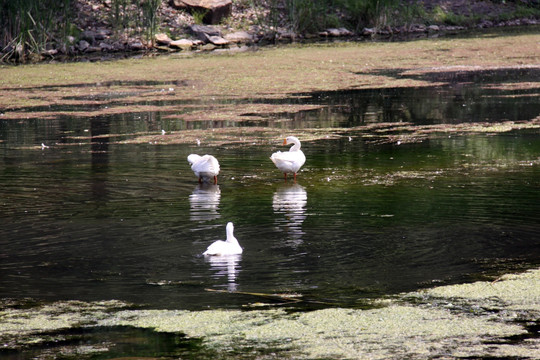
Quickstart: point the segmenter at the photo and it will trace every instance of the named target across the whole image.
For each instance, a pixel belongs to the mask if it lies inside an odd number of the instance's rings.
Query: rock
[[[101,48],[97,46],[90,46],[84,51],[87,53],[100,52],[101,50]]]
[[[112,31],[107,29],[98,29],[94,34],[95,40],[104,40],[108,38],[112,33]]]
[[[190,50],[192,49],[194,45],[193,41],[186,39],[179,39],[181,40],[170,41],[172,42],[168,45],[171,47],[177,48],[183,50]]]
[[[295,33],[291,31],[280,31],[278,34],[278,40],[289,40],[294,41],[296,37],[296,33]]]
[[[478,26],[478,28],[489,28],[493,27],[493,22],[492,22],[488,20],[483,20]],[[516,20],[517,24],[518,26],[519,24],[519,20]]]
[[[45,56],[54,57],[54,55],[58,54],[58,50],[56,49],[49,49],[41,52],[41,55]]]
[[[191,13],[198,12],[204,14],[202,21],[206,24],[218,24],[223,18],[228,16],[231,14],[232,6],[232,0],[170,0],[170,5],[175,8],[180,9],[185,9]]]
[[[160,51],[166,52],[170,52],[173,50],[171,49],[167,46],[161,45],[154,45],[154,49],[156,49]]]
[[[247,32],[243,31],[237,31],[239,32],[230,33],[225,35],[223,38],[232,43],[249,43],[253,42],[253,36]]]
[[[409,32],[412,33],[423,33],[427,31],[427,29],[424,25],[420,24],[412,24],[409,28]]]
[[[141,41],[133,41],[128,44],[128,48],[134,51],[144,50],[143,49],[145,48]]]
[[[221,36],[221,34],[219,30],[212,26],[196,25],[192,25],[189,27],[189,31],[200,40],[205,43],[209,43],[209,38],[213,36]]]
[[[365,36],[371,36],[375,34],[376,33],[376,29],[374,28],[364,28],[362,34]]]
[[[440,30],[439,26],[435,25],[431,25],[428,27],[428,31],[434,32],[438,32]]]
[[[340,36],[352,36],[353,34],[354,33],[349,30],[345,28],[339,28],[338,31],[340,32]]]
[[[331,28],[326,30],[329,36],[333,37],[337,37],[341,36],[340,31],[338,29],[334,28]]]
[[[102,51],[113,51],[116,49],[113,46],[107,43],[103,42],[102,41],[99,45],[99,47],[101,50]]]
[[[157,33],[159,34],[155,34],[154,38],[155,38],[156,43],[160,45],[169,45],[171,42],[172,41],[167,34],[163,33]]]
[[[87,50],[90,46],[89,42],[85,40],[80,40],[78,44],[78,47],[79,51],[83,52]]]
[[[95,36],[95,32],[90,30],[87,30],[82,32],[80,37],[81,39],[82,40],[87,41],[90,45],[94,43],[96,39]]]
[[[199,48],[204,51],[211,51],[217,48],[216,47],[214,44],[208,43],[204,45]]]
[[[224,46],[229,44],[229,41],[219,36],[210,36],[208,39],[210,43],[211,43],[217,46]]]

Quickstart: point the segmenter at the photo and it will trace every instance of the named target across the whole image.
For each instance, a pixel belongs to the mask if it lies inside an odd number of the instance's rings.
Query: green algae
[[[492,282],[481,282],[469,284],[462,284],[435,288],[416,293],[419,296],[425,296],[435,298],[440,298],[451,299],[455,302],[468,303],[481,302],[484,308],[496,309],[500,308],[525,310],[540,313],[540,269],[526,272],[518,275],[514,274],[504,275]]]
[[[199,312],[149,310],[141,312],[121,311],[117,317],[106,320],[103,325],[111,326],[115,325],[149,327],[158,331],[186,333],[189,337],[203,337],[209,347],[227,351],[236,346],[248,346],[255,343],[259,346],[269,346],[299,358],[362,358],[366,356],[383,359],[396,354],[409,357],[417,357],[432,356],[450,348],[459,349],[464,346],[480,346],[483,340],[525,333],[523,329],[517,324],[497,323],[482,317],[473,317],[466,314],[453,314],[447,309],[424,308],[407,305],[393,304],[385,308],[369,310],[358,310],[334,308],[290,315],[283,310],[248,311],[214,310]]]
[[[79,301],[67,301],[27,308],[22,308],[14,307],[4,303],[1,311],[0,309],[0,340],[4,345],[4,349],[38,344],[58,340],[57,336],[48,334],[48,332],[80,327],[95,324],[99,319],[107,317],[110,311],[128,306],[129,305],[118,301],[104,301],[88,303]]]
[[[491,282],[486,281],[437,287],[382,300],[373,303],[375,308],[366,310],[343,308],[330,308],[300,313],[277,309],[243,311],[239,310],[212,310],[200,311],[129,309],[127,304],[116,302],[89,303],[75,302],[63,302],[26,309],[6,308],[0,314],[0,337],[6,347],[30,346],[41,341],[40,334],[56,329],[65,329],[71,327],[109,327],[124,326],[151,329],[157,332],[184,334],[193,339],[202,339],[205,347],[231,358],[243,349],[247,351],[257,347],[259,352],[293,358],[402,359],[421,359],[437,357],[529,356],[538,349],[538,338],[527,337],[527,330],[522,324],[523,320],[537,321],[540,310],[540,268],[520,274],[506,275]],[[506,339],[524,337],[523,341],[511,343]],[[476,308],[483,311],[471,311]]]

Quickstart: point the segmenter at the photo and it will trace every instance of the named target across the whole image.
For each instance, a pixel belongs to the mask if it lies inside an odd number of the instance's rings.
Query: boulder
[[[376,34],[376,29],[374,28],[364,28],[362,32],[363,35],[366,36],[372,36]]]
[[[191,50],[194,45],[193,41],[186,39],[179,39],[181,40],[176,40],[171,42],[169,45],[171,47],[177,48],[183,50]]]
[[[196,25],[192,25],[189,27],[189,31],[196,37],[204,43],[208,43],[210,38],[211,37],[216,36],[220,37],[221,35],[220,31],[214,27],[212,26]]]
[[[49,49],[41,52],[41,55],[51,57],[53,57],[58,54],[58,50],[56,49]]]
[[[90,30],[86,30],[81,33],[80,38],[81,40],[85,41],[90,45],[94,44],[95,40],[96,40],[95,36],[95,32]]]
[[[141,41],[133,41],[128,44],[128,48],[134,51],[136,51],[143,50],[145,47]]]
[[[89,42],[85,40],[80,40],[78,44],[78,49],[82,52],[86,51],[90,46]]]
[[[351,31],[347,29],[342,27],[343,28],[339,28],[338,31],[340,32],[340,36],[351,36],[355,34]]]
[[[99,45],[101,51],[109,52],[107,51],[113,51],[115,50],[113,46],[107,43],[103,42],[102,41]]]
[[[210,43],[207,43],[200,47],[201,50],[206,51],[211,51],[217,48],[214,44]]]
[[[155,40],[157,44],[162,45],[169,45],[171,42],[172,41],[167,34],[163,33],[157,33],[159,34],[155,34]]]
[[[170,0],[170,4],[173,8],[186,10],[193,14],[196,12],[204,14],[202,21],[206,24],[218,24],[223,18],[228,16],[231,14],[232,6],[232,0]]]
[[[219,36],[210,36],[208,39],[210,43],[211,43],[217,46],[224,46],[229,44],[229,41]]]
[[[333,37],[337,37],[341,36],[339,29],[334,28],[330,28],[325,31],[327,32],[329,36]]]
[[[94,32],[95,40],[104,40],[108,38],[109,38],[110,35],[112,35],[112,31],[108,29],[99,29]]]
[[[253,42],[253,36],[247,32],[243,31],[239,31],[237,32],[231,33],[224,35],[224,39],[232,43],[249,43]]]

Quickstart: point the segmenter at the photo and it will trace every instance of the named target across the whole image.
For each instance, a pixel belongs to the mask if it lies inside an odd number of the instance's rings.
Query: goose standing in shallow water
[[[217,175],[219,174],[220,168],[218,160],[214,156],[210,155],[206,155],[202,156],[195,154],[190,154],[187,158],[188,162],[191,164],[191,168],[195,174],[198,178],[200,184],[204,181],[208,181],[213,178],[213,183],[217,185]]]
[[[234,227],[232,222],[229,222],[226,227],[226,234],[227,236],[226,241],[218,240],[211,244],[203,254],[204,255],[212,256],[216,256],[237,255],[242,254],[243,250],[240,246],[237,239],[233,236]]]
[[[297,138],[293,136],[289,136],[284,140],[283,145],[294,144],[289,150],[288,152],[283,152],[279,151],[272,154],[270,158],[279,170],[283,172],[286,180],[287,180],[287,173],[294,173],[294,181],[296,181],[296,175],[299,170],[306,160],[304,153],[300,150],[301,146],[300,142]]]

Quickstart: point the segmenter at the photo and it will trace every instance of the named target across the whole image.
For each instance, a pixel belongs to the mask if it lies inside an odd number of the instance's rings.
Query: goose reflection
[[[189,197],[190,207],[190,219],[193,221],[208,221],[220,218],[219,210],[220,198],[220,189],[218,185],[202,183],[197,186]]]
[[[237,291],[237,285],[236,280],[237,276],[240,271],[240,265],[241,255],[227,255],[225,256],[215,256],[205,257],[205,259],[210,265],[212,269],[216,272],[213,277],[216,278],[227,277],[227,287],[228,291]]]
[[[296,184],[283,184],[275,191],[273,198],[273,209],[275,214],[283,214],[285,217],[276,219],[276,225],[280,228],[284,228],[290,237],[291,244],[295,246],[299,245],[303,242],[302,237],[304,233],[302,230],[302,225],[306,217],[307,193],[303,186]]]

